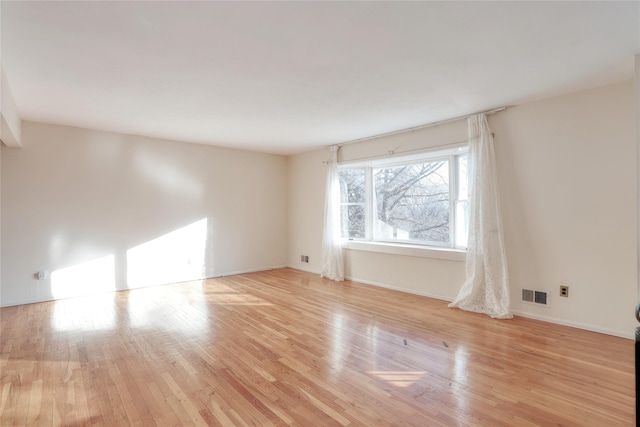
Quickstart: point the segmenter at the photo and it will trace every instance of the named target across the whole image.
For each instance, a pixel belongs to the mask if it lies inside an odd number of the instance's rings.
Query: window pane
[[[365,210],[363,205],[341,205],[341,233],[343,238],[352,239],[361,239],[365,238]]]
[[[468,201],[461,201],[456,203],[456,218],[455,241],[455,247],[466,248],[468,244],[468,233],[469,211],[469,205]]]
[[[356,169],[348,169],[340,170],[339,174],[341,197],[341,233],[343,238],[354,239],[361,239],[365,238],[365,231],[366,175],[366,171],[363,167]]]
[[[366,195],[365,178],[365,168],[359,169],[348,169],[340,170],[339,174],[341,194],[341,203],[364,203]]]
[[[458,175],[458,200],[468,200],[468,182],[467,155],[462,155],[457,157]]]
[[[392,167],[373,169],[376,202],[373,205],[376,211],[374,226],[374,238],[410,240],[445,243],[449,243],[449,215],[450,211],[449,190],[449,165],[447,160],[436,161]]]

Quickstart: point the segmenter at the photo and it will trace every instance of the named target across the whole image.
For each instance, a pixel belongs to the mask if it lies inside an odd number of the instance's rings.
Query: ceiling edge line
[[[440,125],[452,122],[463,120],[478,114],[483,114],[489,115],[506,110],[510,106],[505,106],[497,108],[457,117],[429,123],[413,127],[367,137],[352,140],[337,144],[331,144],[339,147],[368,141],[398,134],[416,131],[417,130]]]

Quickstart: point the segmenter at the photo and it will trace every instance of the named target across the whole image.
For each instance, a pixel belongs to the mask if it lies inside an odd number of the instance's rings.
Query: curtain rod
[[[467,115],[421,125],[410,128],[399,130],[358,139],[336,144],[339,148],[340,147],[353,144],[371,140],[394,135],[404,133],[411,132],[417,130],[440,125],[456,121],[463,120],[478,114],[483,114],[490,115],[505,110],[510,107],[505,106],[494,109]]]
[[[427,148],[419,148],[400,151],[391,150],[387,152],[387,154],[374,155],[360,158],[353,159],[341,162],[339,162],[340,165],[363,162],[363,161],[375,159],[380,158],[390,158],[397,157],[411,153],[422,152],[424,153],[441,149],[447,148],[452,149],[463,146],[468,143],[468,140],[464,140],[435,146],[431,146]],[[323,164],[328,164],[328,161],[323,161]]]

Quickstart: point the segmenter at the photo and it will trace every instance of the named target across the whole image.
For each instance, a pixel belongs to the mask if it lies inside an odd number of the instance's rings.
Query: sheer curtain
[[[499,205],[493,138],[484,113],[468,118],[469,144],[468,170],[469,176],[470,206],[469,221],[469,234],[466,263],[466,280],[455,299],[449,306],[469,311],[484,313],[494,318],[505,319],[511,318],[508,276]]]
[[[321,276],[336,281],[340,281],[344,280],[344,265],[342,249],[341,227],[340,220],[340,188],[337,163],[338,146],[332,146],[330,149],[330,158],[328,164],[325,200],[325,210],[322,253],[322,265]]]

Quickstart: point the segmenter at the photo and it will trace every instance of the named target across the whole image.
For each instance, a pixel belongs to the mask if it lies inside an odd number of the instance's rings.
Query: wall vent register
[[[548,292],[526,289],[522,289],[522,301],[524,302],[541,305],[549,306],[549,297]]]

